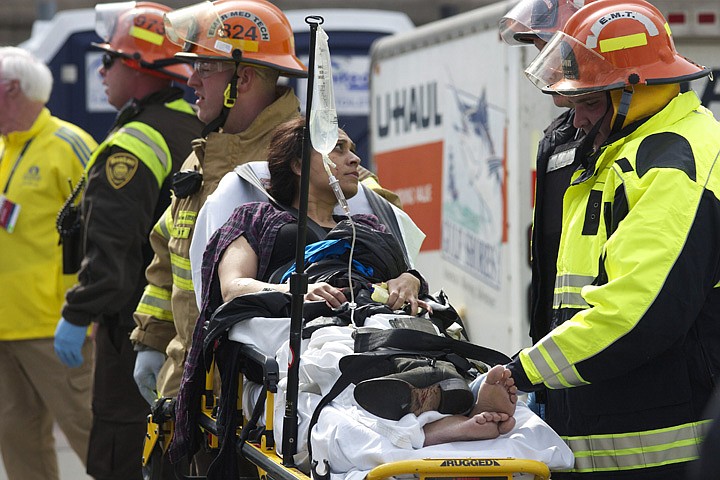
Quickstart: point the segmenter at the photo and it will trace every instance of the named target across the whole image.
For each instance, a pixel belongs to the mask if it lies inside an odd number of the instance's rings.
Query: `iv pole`
[[[295,467],[294,456],[297,451],[298,421],[297,406],[303,310],[304,296],[307,292],[308,278],[305,272],[304,258],[306,238],[310,165],[311,141],[309,132],[310,114],[312,106],[315,62],[315,52],[317,29],[324,21],[323,17],[317,16],[307,16],[304,21],[310,26],[310,39],[304,136],[300,182],[300,195],[298,213],[298,222],[296,248],[295,271],[290,278],[290,291],[292,295],[289,347],[289,358],[285,413],[283,421],[283,438],[282,443],[283,465],[290,467]]]

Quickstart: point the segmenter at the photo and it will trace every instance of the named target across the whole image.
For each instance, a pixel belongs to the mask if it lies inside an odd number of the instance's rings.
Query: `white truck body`
[[[471,340],[510,354],[528,343],[528,290],[530,280],[528,234],[531,222],[536,145],[544,128],[561,111],[524,77],[523,69],[536,54],[534,47],[509,47],[500,41],[497,29],[498,21],[512,2],[501,2],[376,41],[371,52],[371,158],[383,185],[400,195],[404,208],[428,236],[415,266],[429,279],[431,292],[442,288],[463,317]]]
[[[399,193],[406,211],[428,236],[415,266],[427,276],[432,291],[442,288],[464,319],[471,341],[512,354],[529,343],[528,291],[530,282],[529,253],[529,229],[532,220],[536,149],[543,130],[561,111],[526,79],[523,70],[538,53],[534,47],[509,47],[499,40],[497,22],[515,2],[504,1],[376,41],[371,51],[371,125],[371,159],[383,186]],[[718,41],[720,30],[706,26],[703,36],[684,35],[690,29],[676,24],[676,43],[681,53],[719,71]],[[716,116],[720,119],[720,94],[711,93],[716,86],[703,79],[692,83],[701,96],[704,91]],[[681,2],[687,11],[695,3],[711,6],[718,16],[718,0]]]

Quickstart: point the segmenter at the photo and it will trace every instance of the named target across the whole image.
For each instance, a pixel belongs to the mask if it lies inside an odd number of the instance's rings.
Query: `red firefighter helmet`
[[[283,76],[303,77],[307,76],[307,67],[295,56],[294,36],[288,19],[275,5],[264,0],[221,0],[214,2],[207,1],[174,11],[165,15],[165,27],[168,36],[172,41],[181,46],[183,51],[175,56],[189,60],[198,59],[232,61],[237,61],[241,63],[268,67],[278,70]]]
[[[177,46],[166,38],[163,20],[164,14],[172,10],[167,6],[151,2],[122,2],[96,5],[96,32],[105,42],[92,45],[121,57],[129,67],[158,77],[186,81],[192,71],[189,66],[175,58],[175,54],[180,50]]]
[[[657,8],[643,0],[605,0],[593,3],[581,9],[572,16],[525,71],[526,75],[540,88],[547,93],[558,93],[566,95],[575,95],[597,91],[618,89],[634,85],[652,85],[678,83],[708,75],[711,71],[677,54],[669,25]]]

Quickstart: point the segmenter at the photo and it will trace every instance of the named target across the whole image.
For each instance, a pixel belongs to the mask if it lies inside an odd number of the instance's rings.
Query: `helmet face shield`
[[[500,20],[499,29],[500,36],[505,43],[512,45],[532,44],[535,38],[548,42],[554,33],[562,28],[569,17],[586,3],[590,3],[587,0],[522,0]]]
[[[198,4],[176,10],[165,15],[164,20],[166,35],[172,42],[186,50],[191,49],[190,45],[203,48],[215,53],[220,57],[227,57],[226,52],[215,48],[215,42],[209,42],[207,38],[223,38],[222,22],[211,1],[207,1]],[[221,31],[210,32],[210,25],[217,25]],[[201,30],[205,30],[205,38],[201,38]]]
[[[558,93],[564,95],[578,95],[600,90],[619,88],[624,87],[624,71],[619,71],[601,55],[587,47],[576,39],[562,32],[557,32],[541,52],[525,70],[526,76],[540,89],[547,93]]]
[[[122,2],[99,4],[95,5],[95,31],[104,42],[109,43],[114,35],[117,25],[117,21],[121,14],[131,10],[136,7],[136,2],[132,1],[128,2]]]
[[[191,73],[189,66],[181,63],[174,57],[179,48],[166,38],[163,15],[170,10],[167,6],[151,2],[122,2],[96,5],[96,32],[105,42],[101,44],[94,44],[94,46],[123,58],[123,62],[131,68],[151,75],[185,82]]]

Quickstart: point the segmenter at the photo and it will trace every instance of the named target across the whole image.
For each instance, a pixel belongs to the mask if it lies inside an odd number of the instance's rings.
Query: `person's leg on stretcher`
[[[457,441],[465,441],[495,438],[512,430],[515,425],[514,415],[517,402],[517,389],[508,369],[502,366],[497,365],[490,369],[481,384],[475,404],[467,416],[459,415],[449,416],[428,424],[424,427],[425,437],[424,446]]]

